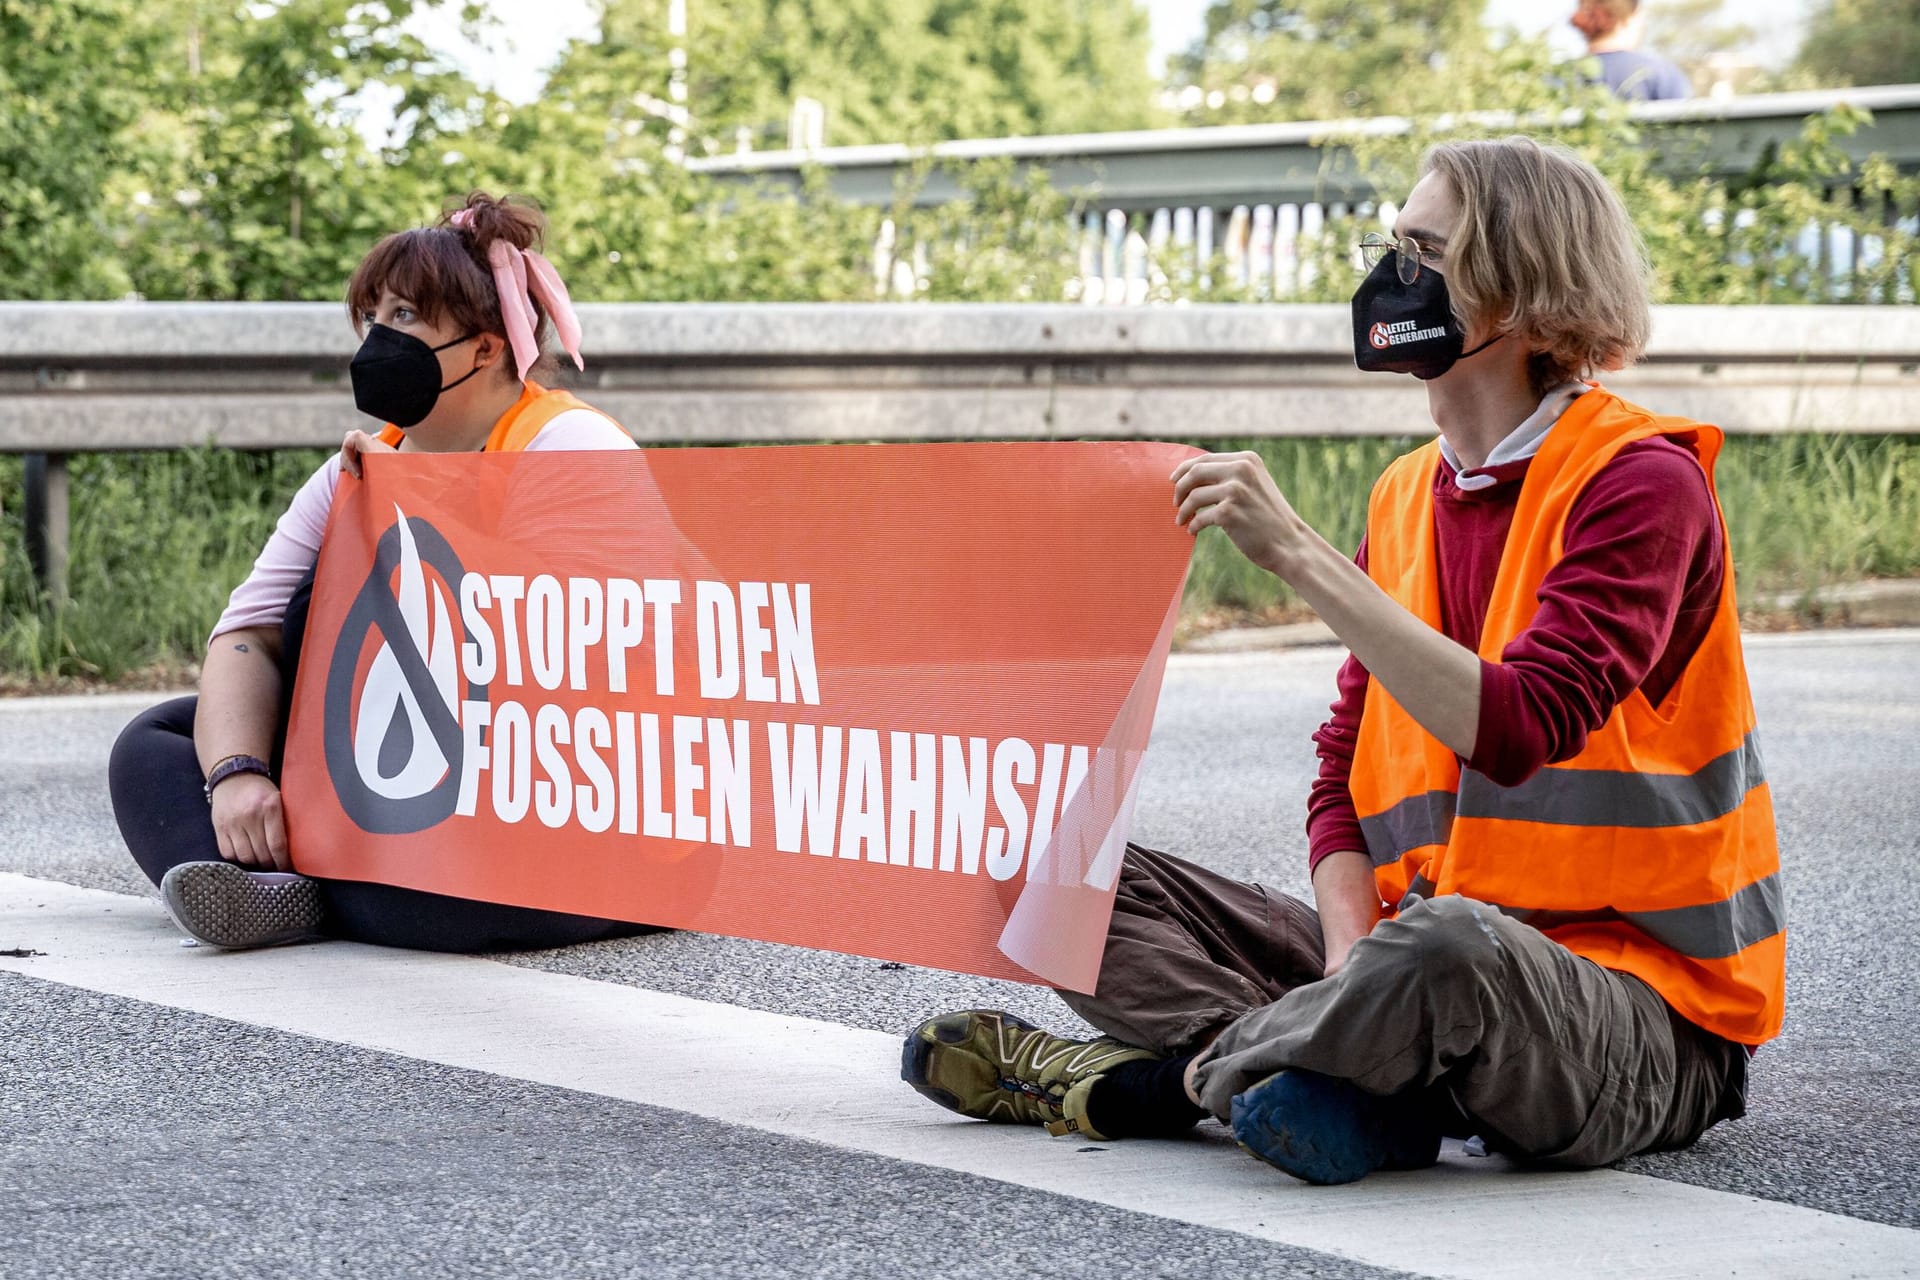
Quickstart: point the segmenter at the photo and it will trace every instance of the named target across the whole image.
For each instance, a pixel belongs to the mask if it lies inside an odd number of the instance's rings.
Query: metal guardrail
[[[968,161],[1003,159],[1044,170],[1055,189],[1075,194],[1076,270],[1068,282],[1066,299],[1111,305],[1204,295],[1219,289],[1253,300],[1289,300],[1310,292],[1327,228],[1346,219],[1391,226],[1399,191],[1375,193],[1354,158],[1353,140],[1401,135],[1413,126],[1403,117],[958,141],[917,148],[899,144],[739,154],[689,160],[691,169],[725,180],[756,181],[799,191],[810,168],[822,172],[834,194],[851,203],[889,207],[905,192],[917,206],[967,199],[961,173]],[[1656,163],[1678,176],[1704,175],[1729,185],[1749,179],[1770,151],[1800,136],[1808,116],[1845,104],[1872,110],[1873,124],[1836,143],[1857,162],[1878,153],[1903,172],[1920,172],[1920,84],[1637,104],[1628,113],[1647,128]],[[1795,251],[1811,265],[1811,300],[1834,302],[1911,302],[1910,284],[1870,297],[1856,273],[1879,263],[1889,248],[1881,236],[1812,213],[1794,238]],[[880,296],[917,296],[936,258],[954,246],[910,238],[885,215],[874,240],[875,287]],[[1915,209],[1881,207],[1884,222],[1910,234],[1920,229]],[[1484,112],[1468,119],[1494,129],[1526,128],[1528,121]],[[1860,198],[1843,178],[1829,180],[1826,194],[1844,208]],[[1720,232],[1719,213],[1703,211],[1702,232]],[[1749,225],[1753,211],[1735,210],[1734,226]]]
[[[1097,208],[1144,212],[1161,208],[1363,201],[1375,195],[1340,138],[1405,134],[1411,123],[1397,116],[1362,119],[954,141],[919,147],[897,144],[755,152],[688,159],[689,169],[721,177],[766,180],[798,190],[809,166],[825,172],[836,196],[859,204],[890,205],[900,176],[924,160],[959,162],[1003,158],[1044,168],[1058,190],[1084,192]],[[1920,84],[1635,104],[1630,116],[1660,132],[1663,153],[1720,178],[1746,175],[1769,149],[1799,136],[1805,118],[1844,103],[1873,111],[1875,123],[1839,144],[1857,159],[1879,152],[1905,170],[1920,169]],[[935,205],[966,197],[950,166],[935,165],[913,195],[915,205]],[[1698,146],[1675,145],[1689,134],[1697,135]]]
[[[1321,305],[1124,307],[952,304],[583,304],[588,373],[565,380],[646,443],[766,443],[831,440],[1274,437],[1423,435],[1432,429],[1422,388],[1411,379],[1362,375],[1353,367],[1348,309]],[[68,458],[74,453],[212,446],[256,450],[332,445],[365,420],[354,411],[344,369],[357,341],[339,304],[0,303],[0,453],[28,454],[28,525],[34,565],[57,594],[64,582]],[[1920,308],[1786,307],[1656,307],[1652,349],[1643,365],[1606,379],[1629,399],[1750,434],[1795,431],[1920,433]]]

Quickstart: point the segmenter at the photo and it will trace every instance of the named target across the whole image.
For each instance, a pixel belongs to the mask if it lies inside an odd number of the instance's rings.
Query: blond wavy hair
[[[1439,174],[1452,189],[1461,212],[1446,249],[1446,282],[1457,320],[1470,331],[1478,324],[1518,336],[1533,349],[1529,372],[1536,392],[1596,372],[1625,368],[1643,354],[1650,330],[1647,258],[1643,244],[1618,194],[1593,166],[1564,147],[1516,135],[1502,139],[1438,144],[1423,157],[1422,174]]]

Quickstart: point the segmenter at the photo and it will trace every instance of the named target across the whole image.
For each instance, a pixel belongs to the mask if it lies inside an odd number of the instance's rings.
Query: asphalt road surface
[[[1755,637],[1748,648],[1791,896],[1787,1030],[1755,1060],[1747,1119],[1714,1129],[1695,1147],[1591,1174],[1544,1175],[1450,1149],[1440,1169],[1309,1189],[1245,1158],[1210,1124],[1184,1142],[1093,1145],[952,1120],[892,1078],[899,1034],[930,1013],[972,1005],[1004,1006],[1067,1032],[1079,1026],[1046,991],[735,939],[677,933],[490,959],[418,956],[330,942],[237,956],[182,948],[121,846],[105,797],[105,757],[115,734],[144,698],[0,701],[0,953],[25,946],[44,955],[0,959],[0,1276],[1125,1275],[1920,1275],[1920,898],[1911,885],[1920,839],[1920,631]],[[1168,673],[1134,836],[1226,872],[1304,894],[1303,804],[1338,651],[1316,649],[1265,655],[1175,658]]]

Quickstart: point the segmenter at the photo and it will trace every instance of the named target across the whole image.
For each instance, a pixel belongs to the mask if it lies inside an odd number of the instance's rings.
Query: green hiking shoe
[[[1085,1042],[1054,1036],[1002,1011],[972,1010],[947,1014],[924,1022],[904,1041],[901,1078],[933,1102],[963,1115],[996,1122],[1044,1125],[1053,1136],[1075,1133],[1096,1140],[1108,1140],[1089,1126],[1086,1113],[1087,1097],[1104,1072],[1121,1063],[1158,1058],[1153,1052],[1105,1038]]]

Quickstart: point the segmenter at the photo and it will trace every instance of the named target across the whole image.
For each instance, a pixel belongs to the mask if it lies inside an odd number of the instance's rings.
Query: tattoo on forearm
[[[238,643],[233,646],[236,651],[243,653],[250,653],[251,651],[248,645],[242,643]]]

